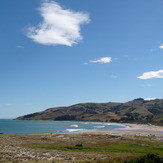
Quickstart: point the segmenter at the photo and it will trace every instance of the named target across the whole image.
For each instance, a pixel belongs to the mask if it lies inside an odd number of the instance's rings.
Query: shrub
[[[124,163],[163,163],[163,157],[162,157],[157,154],[154,154],[150,153],[152,154],[147,154],[143,156],[140,156],[140,157],[127,161],[129,160],[124,161]]]
[[[76,144],[75,147],[83,147],[83,145],[81,144]]]

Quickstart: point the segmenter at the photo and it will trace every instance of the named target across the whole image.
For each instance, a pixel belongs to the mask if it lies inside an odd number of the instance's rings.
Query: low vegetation
[[[131,161],[140,157],[141,158],[146,156],[150,153],[158,153],[155,158],[159,157],[162,158],[163,154],[163,138],[159,137],[155,137],[152,135],[145,136],[131,135],[115,135],[111,134],[85,133],[73,133],[71,134],[56,134],[34,135],[16,135],[4,134],[0,135],[0,162],[9,163],[44,163],[80,163],[124,163],[124,161]],[[126,162],[129,163],[142,163],[140,162]],[[142,162],[145,163],[154,163],[152,162]]]
[[[143,156],[137,157],[139,158],[132,159],[128,161],[127,160],[123,162],[126,163],[163,163],[163,157],[157,154],[150,153],[148,154]]]
[[[40,143],[26,144],[25,146],[29,148],[38,149],[50,150],[69,151],[77,152],[98,153],[106,153],[108,156],[108,158],[95,160],[93,162],[103,163],[108,162],[106,163],[113,162],[122,163],[123,161],[131,159],[139,156],[142,155],[150,153],[157,153],[161,155],[163,154],[163,142],[157,141],[159,140],[155,140],[151,137],[133,136],[126,136],[124,137],[116,137],[112,138],[109,140],[103,139],[105,140],[99,140],[96,142],[85,142],[77,144],[73,143],[64,143],[66,142],[60,143]],[[124,162],[127,163],[146,163],[144,162]],[[83,159],[82,161],[81,159],[81,163],[89,162]]]
[[[99,146],[95,147],[87,146],[83,147],[85,146],[80,147],[78,146],[61,146],[53,144],[36,144],[28,145],[28,147],[37,148],[49,149],[56,150],[73,151],[94,152],[98,152],[115,153],[150,153],[156,152],[161,154],[163,152],[163,148],[159,146],[157,146],[146,144],[140,144],[140,145],[129,143],[124,143],[118,144],[120,143],[116,143],[114,144],[110,144],[103,146]]]

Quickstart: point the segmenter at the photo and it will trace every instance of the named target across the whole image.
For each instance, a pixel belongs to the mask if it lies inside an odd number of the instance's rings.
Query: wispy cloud
[[[152,71],[143,73],[141,76],[140,76],[136,78],[142,79],[146,79],[159,78],[163,78],[163,70],[158,70],[160,71]]]
[[[17,45],[16,48],[23,48],[25,47],[21,45]]]
[[[112,62],[112,58],[110,57],[101,57],[103,58],[95,59],[88,62],[95,63],[99,63],[103,64],[104,63],[108,63]]]
[[[111,73],[110,78],[114,79],[118,78],[116,75],[112,74]]]
[[[80,25],[82,24],[89,23],[90,19],[88,14],[84,12],[76,12],[69,9],[65,9],[59,5],[59,4],[54,1],[50,0],[44,0],[40,8],[39,9],[40,15],[42,16],[43,20],[39,25],[35,26],[31,26],[27,28],[27,37],[31,38],[33,41],[41,44],[48,45],[61,45],[72,46],[73,44],[77,44],[82,38],[80,31]]]
[[[145,84],[142,86],[147,87],[152,87],[152,84]]]
[[[130,61],[137,61],[138,59],[139,58],[133,57],[128,56],[130,55],[124,55],[124,57]]]
[[[14,104],[8,103],[6,103],[5,106],[12,106]]]

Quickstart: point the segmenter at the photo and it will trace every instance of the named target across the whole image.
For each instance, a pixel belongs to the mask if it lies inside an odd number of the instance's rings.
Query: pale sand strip
[[[91,133],[103,134],[116,135],[122,136],[125,135],[132,135],[149,136],[155,136],[155,137],[160,139],[163,140],[163,127],[161,126],[157,126],[149,124],[134,124],[126,123],[122,123],[120,124],[128,126],[125,128],[115,129],[106,130],[102,130],[88,131]],[[119,125],[118,123],[108,123],[110,124],[114,124]]]

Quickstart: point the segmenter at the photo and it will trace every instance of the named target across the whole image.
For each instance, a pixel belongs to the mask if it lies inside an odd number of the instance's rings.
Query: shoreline
[[[128,126],[125,128],[113,129],[105,130],[101,129],[101,130],[88,131],[88,133],[101,134],[117,135],[120,136],[132,135],[143,136],[153,136],[155,137],[163,140],[163,126],[159,126],[148,124],[137,124],[125,123],[121,123],[120,124],[124,126]],[[119,123],[111,123],[112,124],[116,124],[118,125]]]
[[[124,135],[133,135],[138,134],[146,136],[147,135],[151,134],[156,135],[163,136],[163,126],[159,126],[150,124],[145,124],[127,123],[121,123],[103,122],[89,122],[85,121],[87,122],[81,122],[82,123],[89,123],[100,124],[111,125],[122,126],[123,128],[104,129],[100,128],[91,129],[89,130],[85,129],[80,129],[82,130],[81,132],[79,127],[79,131],[76,131],[62,133],[57,133],[53,132],[49,133],[31,134],[27,134],[21,133],[23,134],[5,133],[0,133],[0,135],[34,135],[43,135],[54,134],[52,135],[59,134],[72,134],[89,133],[108,134],[115,134],[123,136]],[[75,124],[75,122],[79,122],[81,121],[74,121]],[[69,122],[73,122],[71,121],[66,121]],[[73,129],[75,130],[75,128]]]
[[[56,134],[74,133],[81,132],[86,132],[99,130],[103,129],[107,130],[113,128],[126,128],[126,125],[124,125],[116,123],[98,122],[79,121],[39,121],[41,122],[35,121],[31,122],[32,121],[26,121],[28,122],[24,124],[24,120],[19,121],[11,119],[4,119],[5,125],[7,121],[7,124],[10,126],[14,124],[14,128],[10,128],[10,127],[5,129],[3,126],[0,133],[3,134],[28,134],[26,135],[35,134],[47,134],[51,133]],[[17,126],[17,122],[19,123],[20,121],[19,129]],[[45,124],[45,125],[41,123],[40,122],[46,123]],[[24,128],[28,129],[29,130],[24,130]],[[3,124],[3,120],[1,124],[2,125],[4,125]],[[33,129],[33,125],[37,127],[35,127]],[[116,125],[114,126],[111,125]],[[36,125],[35,123],[36,122]]]

